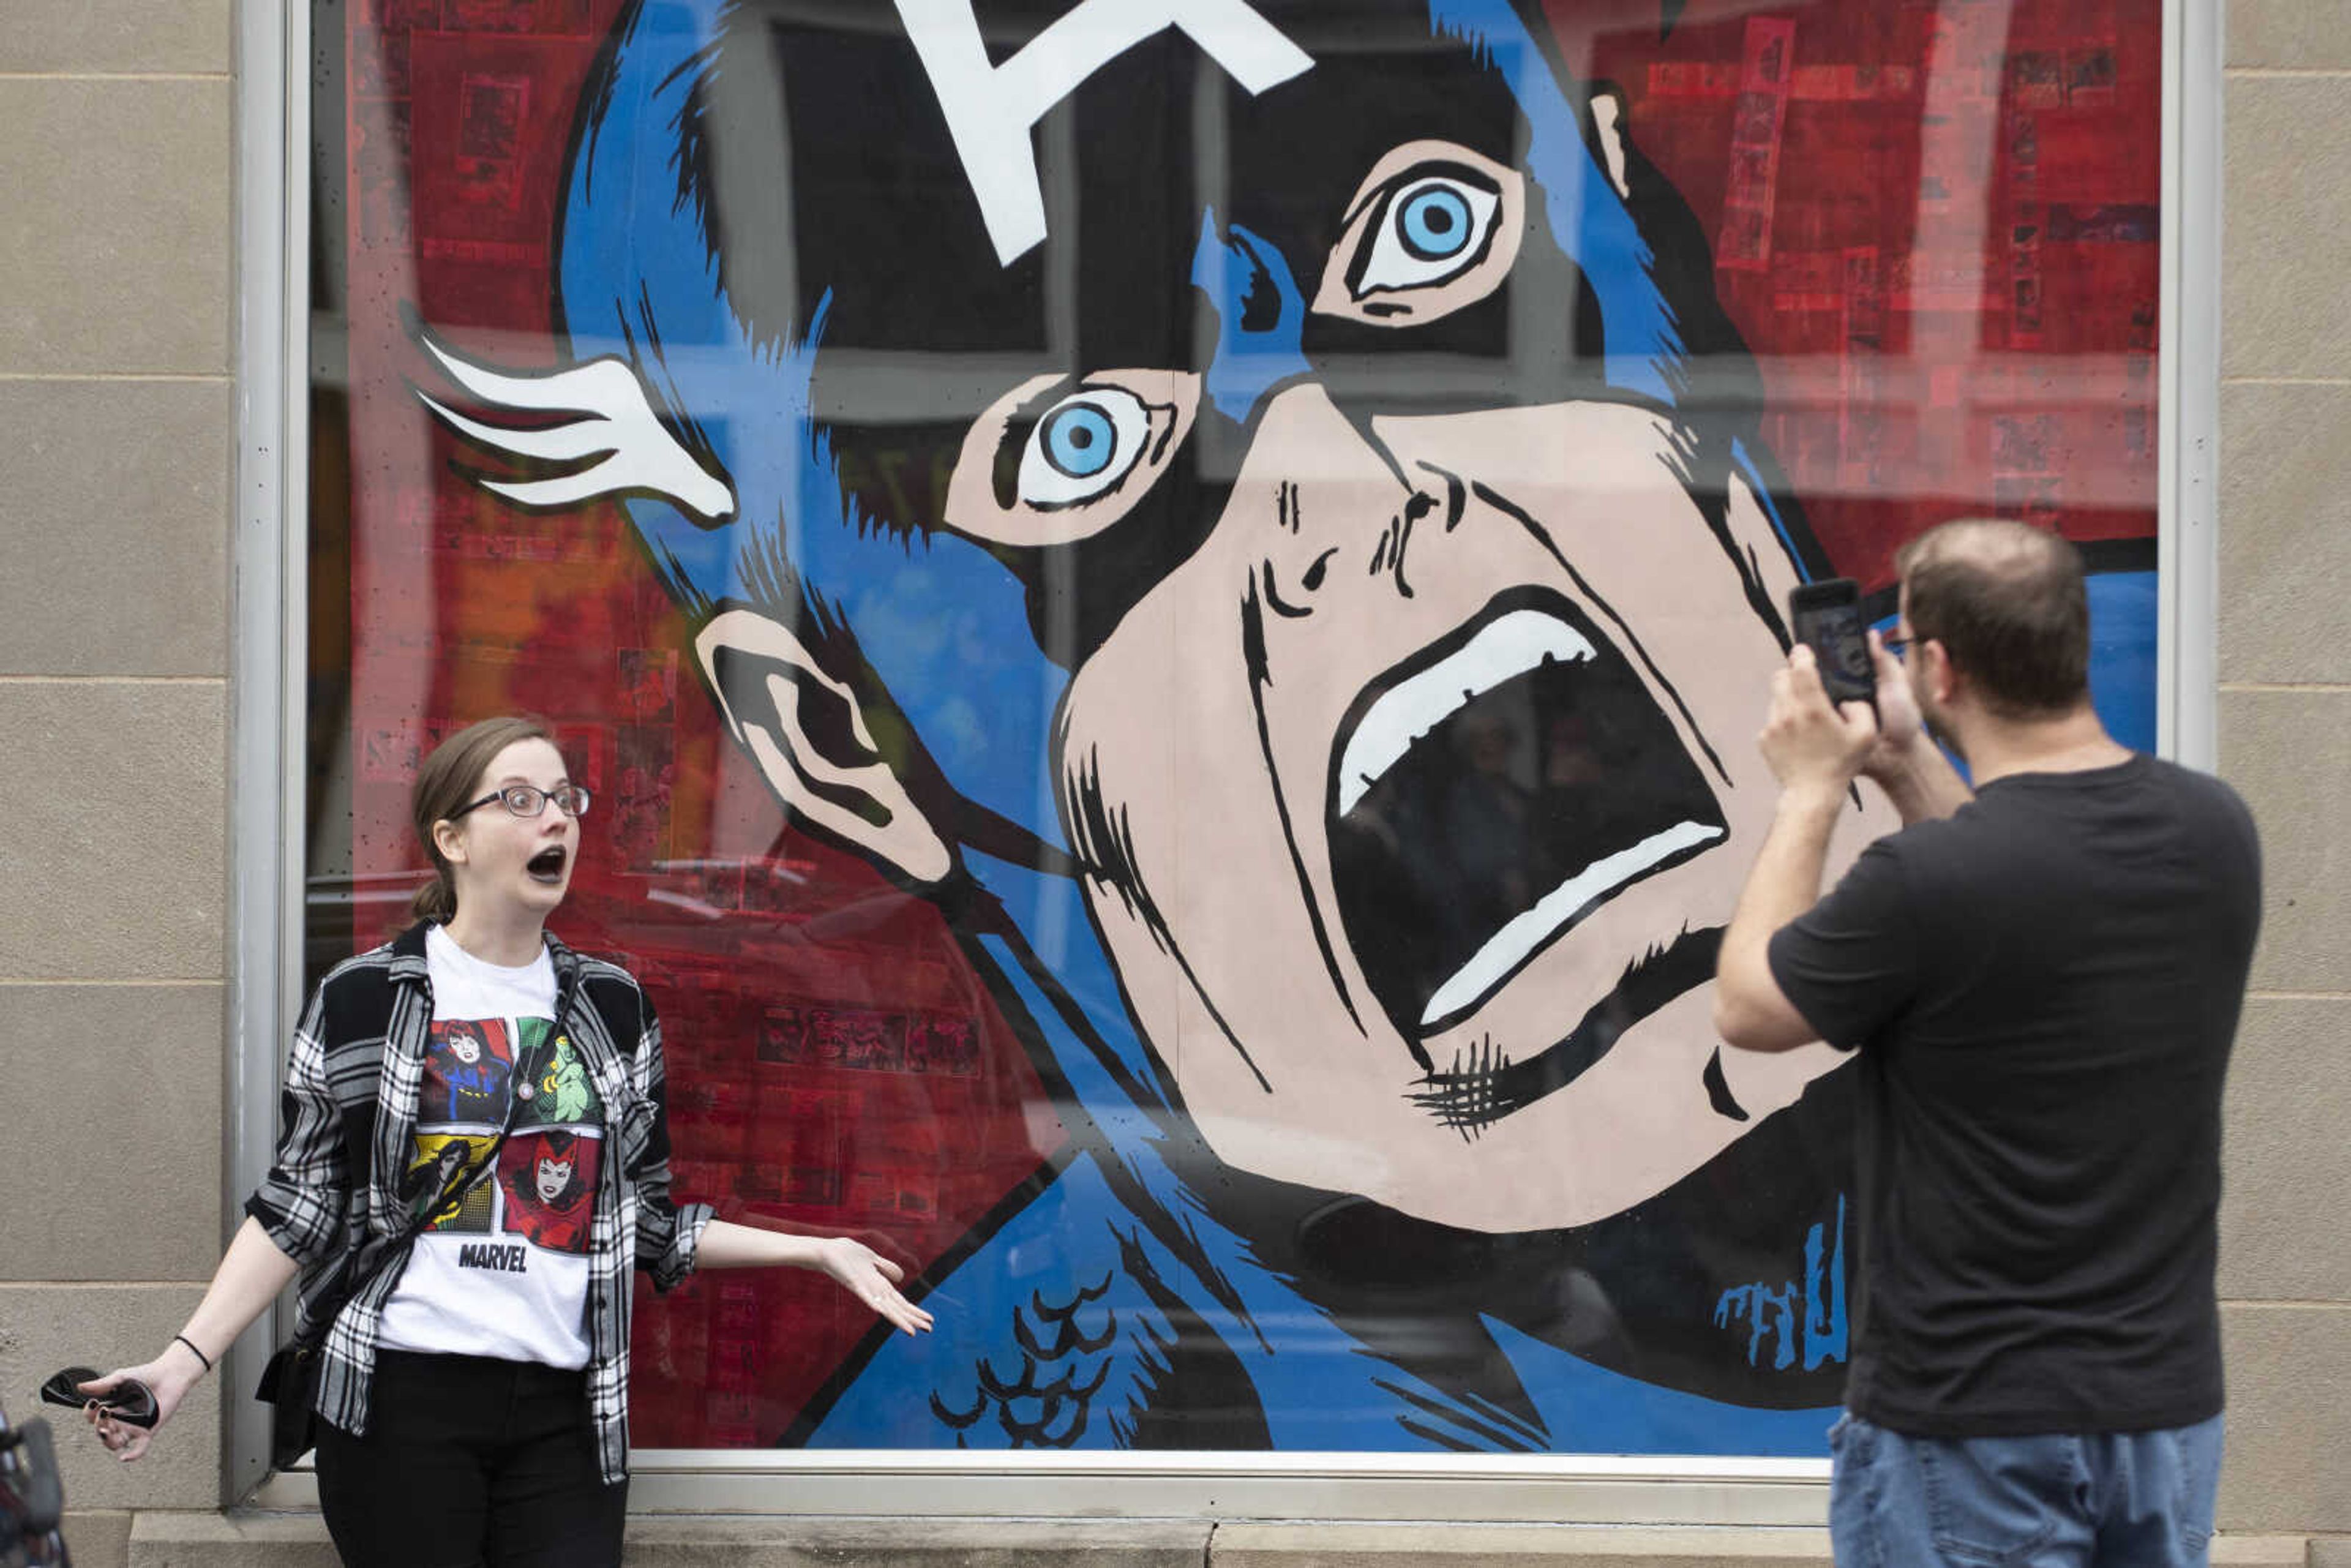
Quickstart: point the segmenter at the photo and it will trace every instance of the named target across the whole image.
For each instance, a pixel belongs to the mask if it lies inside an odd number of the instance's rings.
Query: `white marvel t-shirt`
[[[447,1207],[417,1237],[408,1262],[382,1312],[381,1344],[399,1350],[496,1357],[576,1370],[590,1354],[584,1326],[590,1227],[601,1168],[602,1107],[577,1049],[554,1028],[555,976],[545,948],[528,967],[504,967],[475,959],[435,925],[426,933],[427,960],[434,1005],[405,1193],[441,1189],[448,1171],[478,1156],[504,1125],[519,1069],[530,1085],[490,1174]]]

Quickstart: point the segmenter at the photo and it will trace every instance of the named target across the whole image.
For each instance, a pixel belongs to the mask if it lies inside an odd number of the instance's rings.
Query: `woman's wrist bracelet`
[[[208,1374],[214,1370],[214,1361],[183,1334],[176,1333],[172,1337],[174,1341],[187,1349],[196,1357],[203,1365],[204,1372]]]

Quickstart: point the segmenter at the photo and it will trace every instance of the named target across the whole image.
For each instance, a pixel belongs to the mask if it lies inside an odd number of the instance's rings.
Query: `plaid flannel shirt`
[[[384,1305],[404,1271],[408,1212],[394,1186],[410,1160],[433,1006],[422,923],[392,942],[336,967],[310,998],[295,1036],[282,1097],[282,1131],[273,1166],[245,1207],[300,1268],[297,1336],[315,1337],[312,1316],[350,1265],[372,1271],[328,1327],[321,1350],[318,1415],[348,1433],[364,1434]],[[634,978],[619,967],[577,955],[551,936],[547,939],[557,977],[557,1026],[570,1035],[602,1101],[607,1142],[590,1231],[586,1324],[590,1411],[605,1482],[625,1479],[632,1266],[646,1270],[658,1291],[672,1289],[691,1272],[710,1207],[671,1202],[663,1057],[658,1020]]]

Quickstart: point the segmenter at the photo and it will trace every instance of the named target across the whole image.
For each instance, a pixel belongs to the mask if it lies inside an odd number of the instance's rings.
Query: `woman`
[[[412,815],[437,876],[415,899],[418,924],[390,944],[338,967],[309,1000],[290,1055],[277,1155],[199,1308],[157,1358],[81,1385],[95,1399],[128,1376],[153,1389],[162,1426],[220,1355],[298,1271],[304,1327],[343,1294],[341,1264],[356,1265],[319,1358],[317,1469],[321,1508],[345,1564],[619,1564],[624,1505],[631,1263],[666,1291],[698,1268],[789,1266],[821,1270],[903,1332],[925,1332],[933,1320],[894,1288],[902,1270],[853,1239],[799,1238],[714,1219],[707,1205],[671,1202],[660,1035],[652,1009],[624,969],[576,955],[543,929],[566,893],[588,804],[544,727],[506,716],[472,725],[440,745],[419,771]],[[125,1460],[138,1458],[153,1437],[92,1409],[102,1439]]]

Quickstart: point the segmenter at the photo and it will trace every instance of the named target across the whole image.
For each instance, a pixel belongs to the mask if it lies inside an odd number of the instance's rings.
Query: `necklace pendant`
[[[516,1092],[519,1099],[527,1103],[535,1098],[536,1089],[527,1082],[518,1086]]]

